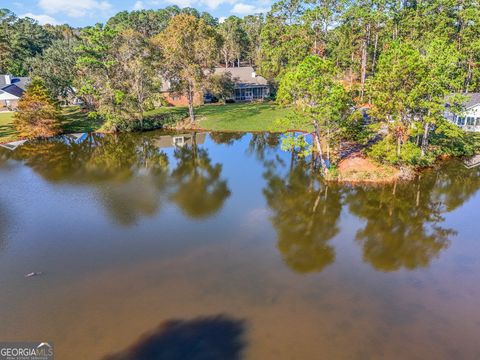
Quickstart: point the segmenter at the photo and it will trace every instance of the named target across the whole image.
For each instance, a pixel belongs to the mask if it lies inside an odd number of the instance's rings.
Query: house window
[[[458,125],[460,126],[464,126],[465,124],[465,117],[458,117],[457,122]]]
[[[173,137],[173,145],[176,146],[183,146],[185,144],[185,140],[183,136],[179,136],[177,137]]]
[[[480,117],[477,117],[476,120],[476,126],[480,126]]]
[[[475,124],[475,118],[473,117],[467,117],[467,125],[472,126]]]

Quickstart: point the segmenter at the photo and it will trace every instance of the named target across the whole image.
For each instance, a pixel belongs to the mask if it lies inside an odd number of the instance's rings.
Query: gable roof
[[[215,68],[214,74],[221,75],[226,73],[230,73],[232,77],[236,84],[241,85],[261,85],[268,86],[268,81],[264,77],[255,74],[254,68],[250,66],[244,67],[235,67],[227,68],[219,67]]]

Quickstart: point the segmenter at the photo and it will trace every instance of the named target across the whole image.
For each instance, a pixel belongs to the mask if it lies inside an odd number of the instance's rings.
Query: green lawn
[[[81,111],[79,107],[75,106],[72,106],[63,108],[63,113],[64,119],[63,123],[64,133],[79,133],[96,131],[103,125],[103,121],[99,120],[93,119],[88,118],[86,113]]]
[[[269,103],[243,103],[239,104],[228,104],[222,105],[218,104],[204,105],[197,107],[195,110],[199,127],[206,130],[217,131],[259,131],[282,132],[289,130],[311,130],[308,126],[295,124],[288,117],[292,114],[292,110]],[[86,132],[98,130],[102,125],[101,121],[89,119],[84,112],[80,111],[79,107],[72,106],[63,108],[63,113],[65,118],[63,125],[65,133]],[[12,125],[13,113],[0,113],[0,143],[13,141],[19,138]],[[176,114],[178,119],[188,115],[187,107],[163,107],[146,113],[144,117],[148,118],[163,114]]]
[[[13,112],[0,112],[0,142],[5,142],[14,141],[16,138],[16,132],[12,124],[13,118]]]
[[[63,108],[62,111],[65,118],[63,124],[64,132],[68,133],[85,132],[94,131],[100,128],[102,124],[100,121],[88,119],[85,113],[80,111],[80,107],[72,106]],[[18,135],[12,124],[14,112],[2,113],[0,115],[0,143],[10,142],[18,139]]]
[[[214,104],[201,106],[196,109],[196,114],[199,122],[199,126],[203,129],[217,131],[260,131],[281,132],[289,130],[309,130],[309,127],[299,125],[292,122],[288,117],[292,114],[292,110],[274,104],[264,103],[242,103],[240,104],[232,104],[218,105]]]

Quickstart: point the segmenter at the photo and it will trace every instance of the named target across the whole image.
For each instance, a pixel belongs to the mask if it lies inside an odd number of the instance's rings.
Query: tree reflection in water
[[[198,147],[193,134],[194,144],[175,149],[174,156],[177,161],[176,167],[173,171],[171,175],[174,191],[170,198],[173,202],[177,204],[187,216],[198,219],[207,217],[213,215],[221,209],[225,201],[231,194],[226,181],[221,179],[222,167],[221,163],[212,164],[211,160],[206,149]]]
[[[339,220],[343,204],[353,214],[365,222],[356,234],[356,241],[363,248],[363,260],[382,272],[425,267],[447,247],[455,232],[444,225],[444,216],[464,204],[480,187],[480,168],[467,170],[458,162],[443,163],[439,169],[426,171],[414,182],[376,187],[327,185],[320,179],[315,158],[301,158],[294,151],[286,158],[279,151],[280,134],[251,134],[247,150],[263,165],[266,184],[262,192],[272,212],[271,222],[278,236],[277,246],[288,266],[295,271],[305,273],[321,271],[335,260],[335,251],[329,241],[340,232]],[[28,142],[13,151],[0,149],[0,164],[6,165],[12,160],[21,161],[47,181],[93,187],[98,199],[109,215],[117,224],[130,225],[144,217],[157,215],[164,203],[169,201],[177,205],[187,217],[202,219],[216,214],[231,194],[227,181],[222,175],[222,164],[212,162],[207,148],[197,146],[195,133],[190,136],[188,144],[175,149],[169,158],[164,149],[157,132],[136,134],[108,135],[91,134],[80,143],[74,137]],[[245,150],[240,134],[214,134],[214,142],[238,146],[238,152]],[[171,147],[172,142],[168,137],[167,142]]]
[[[269,152],[277,152],[281,141],[281,134],[269,133],[253,133],[249,142],[247,153],[250,154],[254,154],[258,160],[265,160],[266,156]]]
[[[450,163],[438,170],[425,172],[414,182],[378,187],[380,188],[353,187],[345,198],[351,212],[361,218],[367,220],[365,226],[357,232],[356,239],[362,246],[364,261],[368,262],[378,270],[385,271],[395,271],[403,268],[414,269],[421,267],[427,267],[435,257],[448,247],[450,239],[457,233],[443,226],[445,214],[455,209],[476,192],[480,186],[480,179],[478,170],[467,170],[458,163]]]
[[[293,270],[300,273],[308,273],[321,271],[335,260],[335,249],[327,242],[339,232],[338,222],[341,211],[341,193],[338,187],[325,185],[320,180],[312,160],[309,165],[305,159],[298,159],[293,153],[290,169],[285,175],[281,176],[281,168],[285,167],[281,161],[277,160],[267,164],[267,170],[264,175],[267,182],[264,192],[268,205],[273,213],[271,221],[277,233],[277,246],[286,264]]]
[[[212,132],[214,133],[210,133],[210,138],[217,144],[224,144],[230,146],[234,144],[237,141],[243,138],[244,135],[246,135],[245,133],[233,132],[222,133],[220,132]]]
[[[67,183],[94,187],[102,204],[114,221],[123,225],[135,224],[140,217],[157,215],[162,202],[170,200],[177,204],[186,215],[195,218],[200,218],[212,215],[218,211],[230,194],[226,181],[221,179],[222,164],[211,164],[207,149],[197,147],[193,133],[193,145],[177,148],[174,152],[174,158],[177,162],[176,167],[171,171],[169,157],[158,145],[158,135],[147,133],[114,135],[90,134],[84,141],[77,143],[74,137],[69,136],[41,141],[28,142],[13,151],[1,151],[3,157],[21,161],[49,182]]]
[[[326,184],[318,178],[315,161],[300,158],[292,151],[289,171],[282,173],[286,166],[278,157],[273,161],[265,162],[267,169],[264,176],[267,182],[264,192],[268,204],[273,213],[271,221],[277,233],[278,241],[277,246],[288,266],[296,272],[305,273],[320,271],[335,261],[335,251],[328,241],[340,232],[338,222],[344,203],[351,213],[367,222],[356,233],[356,240],[362,247],[364,261],[381,271],[411,270],[428,266],[448,245],[457,232],[444,226],[445,214],[459,207],[480,188],[480,169],[470,170],[455,162],[443,164],[441,168],[425,172],[415,181],[391,185],[373,186],[335,186]]]

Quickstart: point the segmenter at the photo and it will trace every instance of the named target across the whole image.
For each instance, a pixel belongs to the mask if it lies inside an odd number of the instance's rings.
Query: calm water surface
[[[280,150],[280,136],[268,134],[169,134],[153,132],[138,135],[73,137],[22,145],[14,150],[0,149],[0,340],[5,341],[53,341],[58,359],[103,359],[108,360],[185,359],[480,359],[480,169],[468,170],[455,161],[425,173],[413,183],[371,188],[327,185],[314,176],[316,162]],[[25,278],[29,272],[43,272],[40,276]]]

